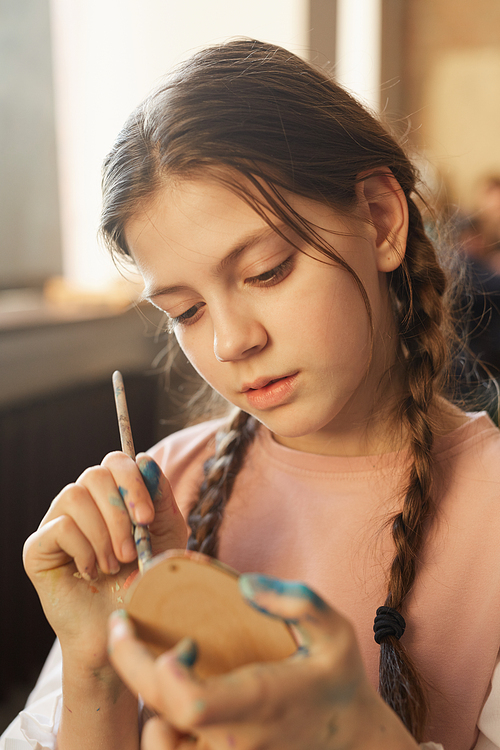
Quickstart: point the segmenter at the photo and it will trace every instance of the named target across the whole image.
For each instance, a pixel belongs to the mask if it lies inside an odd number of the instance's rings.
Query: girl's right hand
[[[65,487],[52,503],[39,528],[24,544],[24,566],[39,595],[46,617],[60,640],[62,651],[86,669],[99,669],[108,663],[106,627],[109,614],[122,605],[125,581],[138,565],[131,521],[149,525],[153,554],[174,548],[185,548],[188,534],[187,527],[175,501],[168,481],[152,458],[144,454],[138,455],[135,461],[119,451],[106,455],[101,465],[87,469],[76,482]]]

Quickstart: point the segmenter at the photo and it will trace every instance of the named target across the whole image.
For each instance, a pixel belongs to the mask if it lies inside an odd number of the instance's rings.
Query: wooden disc
[[[295,652],[297,647],[289,628],[282,620],[261,613],[246,602],[239,591],[238,573],[220,562],[203,554],[182,550],[171,550],[156,557],[131,585],[125,599],[125,608],[135,624],[138,635],[157,655],[172,647],[186,635],[197,641],[198,653],[195,669],[200,677],[224,673],[249,663],[271,661],[286,658]]]

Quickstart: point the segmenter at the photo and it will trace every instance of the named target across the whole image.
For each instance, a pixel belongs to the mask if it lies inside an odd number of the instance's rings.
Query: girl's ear
[[[375,247],[377,267],[379,271],[387,273],[396,269],[401,263],[405,254],[408,229],[408,207],[405,195],[401,187],[391,171],[384,173],[368,173],[359,175],[358,196],[361,203],[369,214],[369,218],[375,230]]]

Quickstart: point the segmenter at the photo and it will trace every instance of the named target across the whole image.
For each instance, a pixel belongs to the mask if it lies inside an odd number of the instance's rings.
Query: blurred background
[[[180,360],[167,389],[160,374],[166,343],[160,319],[151,310],[133,305],[140,286],[137,277],[116,270],[96,240],[100,198],[100,165],[127,115],[171,67],[200,47],[233,36],[249,36],[280,44],[325,68],[404,137],[421,170],[426,195],[448,221],[455,250],[476,285],[467,300],[484,324],[472,347],[488,364],[494,376],[500,371],[500,328],[495,304],[500,266],[500,5],[496,0],[303,0],[5,0],[0,0],[0,495],[4,533],[0,553],[0,732],[20,708],[54,639],[21,565],[22,542],[36,527],[54,495],[85,468],[119,446],[110,375],[117,367],[124,373],[137,451],[143,450],[183,423],[176,395],[195,389],[195,378]]]

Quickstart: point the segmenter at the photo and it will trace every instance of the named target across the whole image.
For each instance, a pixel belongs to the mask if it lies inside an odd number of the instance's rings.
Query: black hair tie
[[[374,638],[377,644],[381,644],[385,637],[392,636],[399,640],[405,631],[406,624],[404,619],[398,611],[388,606],[381,606],[376,611],[376,615],[373,628],[374,632]]]

